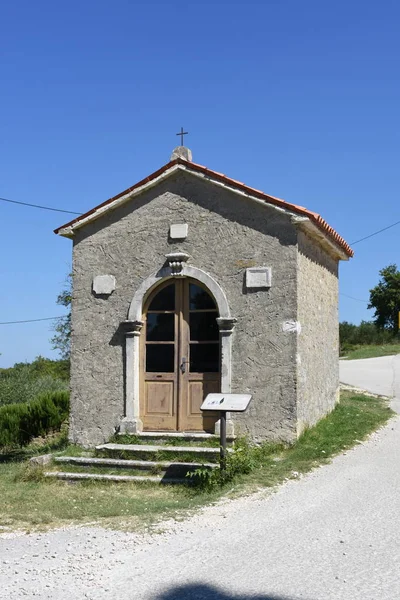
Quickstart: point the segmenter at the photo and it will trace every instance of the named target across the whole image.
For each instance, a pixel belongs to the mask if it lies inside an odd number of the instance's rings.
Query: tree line
[[[394,343],[400,341],[397,335],[393,332],[387,329],[378,328],[374,322],[368,321],[363,321],[358,325],[357,325],[344,321],[339,324],[339,331],[340,347],[341,353],[351,350],[359,346],[368,345],[380,345]]]

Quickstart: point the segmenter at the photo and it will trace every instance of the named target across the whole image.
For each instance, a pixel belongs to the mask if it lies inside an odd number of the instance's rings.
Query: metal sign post
[[[221,411],[220,414],[220,465],[221,471],[226,471],[226,447],[227,443],[226,432],[226,411]]]
[[[208,394],[200,408],[203,411],[218,411],[220,414],[220,466],[222,472],[226,470],[227,437],[226,428],[226,420],[227,412],[244,412],[248,407],[252,398],[251,394],[228,394],[214,393],[212,394]]]

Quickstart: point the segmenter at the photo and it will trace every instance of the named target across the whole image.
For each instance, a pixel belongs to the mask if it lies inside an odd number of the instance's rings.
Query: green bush
[[[266,442],[258,446],[250,444],[247,438],[243,437],[235,440],[233,447],[233,451],[226,454],[225,470],[212,469],[205,467],[201,467],[187,474],[191,484],[198,489],[211,490],[217,487],[221,487],[230,482],[234,481],[239,475],[248,474],[263,465],[277,453],[282,451],[284,447],[280,444]]]
[[[27,404],[16,404],[14,405],[8,405],[0,408],[0,447],[12,447],[20,444],[20,429],[21,423],[27,412]]]
[[[359,325],[352,324],[345,321],[339,324],[340,349],[342,354],[352,350],[363,345],[379,345],[391,343],[395,343],[398,339],[391,331],[378,328],[373,322],[362,321]]]
[[[51,392],[64,390],[68,390],[69,366],[68,361],[53,361],[39,356],[31,363],[16,363],[13,368],[4,369],[0,369],[0,406],[10,404],[28,402],[45,392]]]
[[[69,393],[66,391],[58,391],[54,392],[47,392],[40,395],[34,400],[28,403],[12,404],[0,407],[0,447],[8,447],[23,446],[27,444],[35,437],[44,436],[51,432],[60,430],[62,424],[68,418],[69,408]]]

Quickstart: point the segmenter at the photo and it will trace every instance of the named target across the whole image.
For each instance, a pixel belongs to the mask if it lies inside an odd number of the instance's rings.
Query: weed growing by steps
[[[16,481],[33,482],[42,482],[44,479],[44,469],[42,465],[37,465],[29,463],[26,463],[21,470],[21,471],[16,477]]]
[[[252,445],[247,438],[238,438],[233,445],[233,451],[226,454],[226,466],[225,470],[217,469],[212,470],[202,467],[187,473],[187,477],[191,483],[195,488],[209,491],[227,484],[235,480],[238,475],[247,475],[264,464],[268,460],[280,453],[286,448],[283,444],[276,444],[266,443],[259,445]]]
[[[219,438],[215,437],[199,440],[195,439],[171,438],[163,438],[162,434],[160,434],[160,438],[152,438],[152,439],[141,437],[140,435],[130,434],[115,434],[110,438],[109,442],[122,444],[147,445],[179,446],[199,446],[199,444],[203,447],[219,447]]]

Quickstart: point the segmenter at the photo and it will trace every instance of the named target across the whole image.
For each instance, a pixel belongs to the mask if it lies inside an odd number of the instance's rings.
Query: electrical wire
[[[23,320],[12,321],[4,322],[0,322],[0,325],[18,324],[25,323],[39,322],[42,321],[54,320],[67,317],[69,315],[59,315],[61,316],[53,317],[41,318],[37,319]]]
[[[368,239],[381,233],[400,224],[400,220],[396,222],[371,234],[360,239],[350,243],[351,247],[352,246],[363,241]]]
[[[6,198],[0,197],[0,200],[6,202],[35,208],[52,211],[71,214],[80,216],[80,215],[84,214],[82,213],[61,209],[50,207],[33,204],[28,203],[19,201],[11,200]]]
[[[0,201],[31,207],[40,209],[70,214],[81,216],[83,213],[50,207],[28,203],[20,201],[17,201],[1,197],[0,196]],[[350,243],[351,247],[352,246],[377,235],[383,232],[400,224],[400,220],[388,226],[374,232],[364,237]]]
[[[339,295],[349,298],[353,300],[369,304],[369,302],[362,299],[356,298],[349,295],[343,293],[339,293]]]
[[[12,200],[6,198],[0,197],[0,201],[2,201],[30,207],[58,212],[71,214],[80,216],[82,213],[49,207]],[[386,227],[376,231],[364,237],[350,243],[351,246],[371,238],[400,224],[400,220]],[[65,317],[66,315],[59,317],[52,317],[37,319],[0,322],[0,325],[4,325],[36,322],[53,320]],[[338,294],[353,300],[368,304],[370,302],[357,298],[353,297],[344,293]]]

